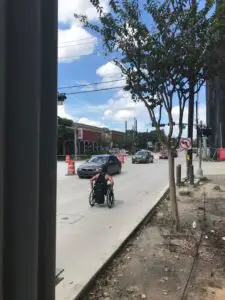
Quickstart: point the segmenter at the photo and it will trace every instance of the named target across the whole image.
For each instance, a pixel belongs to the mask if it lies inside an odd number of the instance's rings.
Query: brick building
[[[90,152],[94,152],[96,153],[108,148],[111,146],[119,144],[123,141],[125,137],[125,133],[113,130],[111,130],[107,128],[102,128],[94,126],[86,125],[87,124],[74,123],[74,128],[76,131],[77,142],[76,143],[77,150],[77,154],[80,155]]]

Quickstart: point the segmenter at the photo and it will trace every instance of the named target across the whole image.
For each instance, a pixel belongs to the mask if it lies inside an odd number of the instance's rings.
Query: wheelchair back
[[[96,203],[101,204],[103,204],[105,200],[105,195],[107,191],[107,181],[104,174],[99,174],[99,175],[95,183],[94,188],[94,195]]]

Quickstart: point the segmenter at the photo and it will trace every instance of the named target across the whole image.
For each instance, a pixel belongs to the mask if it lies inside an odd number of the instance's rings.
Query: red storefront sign
[[[225,161],[225,148],[222,148],[218,149],[218,159],[221,161]]]

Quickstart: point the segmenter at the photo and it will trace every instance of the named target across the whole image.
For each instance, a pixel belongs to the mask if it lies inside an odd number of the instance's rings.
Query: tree
[[[63,118],[58,117],[58,143],[57,141],[58,149],[58,155],[64,155],[65,153],[65,144],[69,142],[69,141],[73,141],[74,143],[74,130],[72,129],[73,125],[73,121],[69,119]]]
[[[126,85],[125,90],[131,93],[133,101],[142,101],[148,111],[151,120],[156,129],[160,142],[167,147],[169,154],[169,191],[175,228],[179,229],[179,218],[176,197],[173,150],[176,148],[182,134],[184,110],[190,94],[190,85],[194,86],[194,93],[198,92],[217,64],[211,52],[215,47],[214,31],[215,15],[212,11],[215,4],[214,0],[205,1],[202,9],[197,5],[191,6],[189,0],[167,0],[160,2],[153,0],[146,0],[141,2],[137,0],[110,1],[111,12],[105,13],[101,7],[98,0],[90,0],[99,13],[100,24],[91,24],[85,16],[74,15],[87,27],[101,36],[106,53],[117,52],[118,56],[114,61],[126,77]],[[176,104],[179,108],[178,133],[176,137],[177,143],[173,143],[174,131],[173,108]],[[161,128],[162,121],[169,124],[167,138],[163,139]]]

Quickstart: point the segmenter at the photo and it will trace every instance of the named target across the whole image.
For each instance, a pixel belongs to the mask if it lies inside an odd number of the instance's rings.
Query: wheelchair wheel
[[[93,189],[90,193],[89,198],[89,203],[92,208],[95,204],[94,192]]]
[[[106,198],[107,198],[106,201],[107,199],[107,204],[108,208],[112,208],[114,205],[114,200],[115,202],[114,195],[114,194],[112,190],[108,190]]]

